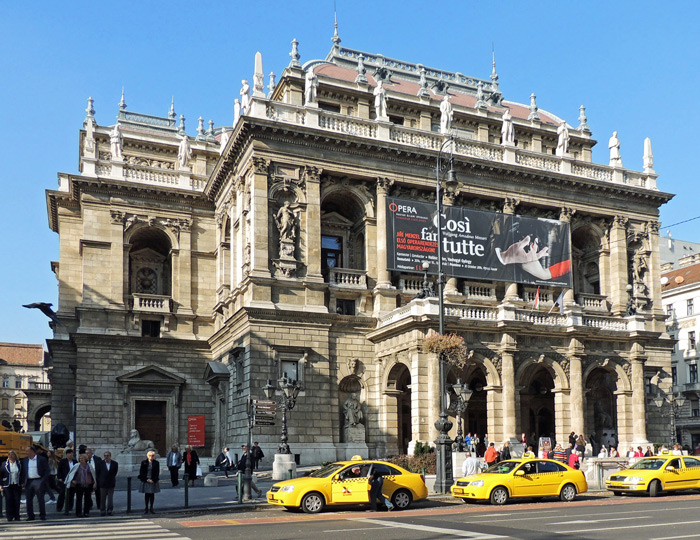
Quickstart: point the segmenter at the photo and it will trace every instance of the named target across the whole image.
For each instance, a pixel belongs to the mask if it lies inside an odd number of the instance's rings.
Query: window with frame
[[[16,378],[15,381],[15,388],[17,389],[21,389],[22,387],[22,379],[20,378]]]
[[[669,317],[673,317],[674,311],[674,309],[673,304],[669,304],[665,306],[666,315]]]
[[[688,316],[693,315],[694,311],[694,300],[692,299],[688,299],[687,302],[687,314]]]
[[[10,386],[10,382],[8,377],[4,377],[2,381],[2,388],[9,388]]]
[[[672,385],[675,386],[677,385],[677,367],[673,366],[671,369],[672,377]]]
[[[342,268],[343,262],[342,258],[343,240],[341,236],[322,235],[321,251],[322,261],[322,270],[325,270],[329,268]]]
[[[692,331],[688,332],[688,348],[691,349],[695,349],[696,347],[696,336],[695,331]]]
[[[697,364],[692,364],[688,366],[689,368],[689,381],[692,385],[692,383],[697,383],[698,381],[698,369]]]
[[[700,417],[700,401],[696,399],[694,399],[690,401],[691,409],[691,416],[694,417]]]

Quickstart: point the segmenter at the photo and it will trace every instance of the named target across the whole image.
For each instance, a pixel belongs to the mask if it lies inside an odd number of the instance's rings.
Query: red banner
[[[201,447],[205,446],[205,415],[190,415],[188,418],[188,429],[187,444],[196,447]]]

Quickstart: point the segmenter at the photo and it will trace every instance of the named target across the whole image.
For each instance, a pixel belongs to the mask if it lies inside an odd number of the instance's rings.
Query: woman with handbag
[[[138,491],[145,494],[145,507],[144,514],[150,513],[153,514],[155,513],[153,509],[155,494],[160,492],[159,481],[159,463],[155,458],[155,452],[151,449],[147,454],[147,459],[141,462],[138,478],[142,483]]]
[[[88,517],[90,508],[91,494],[95,484],[95,476],[92,469],[89,465],[85,454],[80,454],[78,463],[72,467],[66,478],[66,485],[75,490],[76,502],[75,500],[76,517]]]
[[[15,452],[11,450],[8,454],[7,460],[0,466],[0,492],[4,496],[6,503],[6,515],[8,521],[20,521],[20,514],[21,486],[25,481],[23,474],[21,465]]]
[[[194,482],[198,475],[197,474],[198,467],[200,462],[197,453],[192,448],[192,446],[188,445],[185,448],[185,452],[183,457],[184,467],[184,473],[188,475],[188,479],[192,482],[192,486],[194,486]]]

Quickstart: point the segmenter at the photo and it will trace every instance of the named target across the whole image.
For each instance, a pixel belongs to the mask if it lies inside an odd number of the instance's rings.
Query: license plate
[[[462,494],[464,493],[463,489],[459,488],[455,488],[454,491],[455,494]]]

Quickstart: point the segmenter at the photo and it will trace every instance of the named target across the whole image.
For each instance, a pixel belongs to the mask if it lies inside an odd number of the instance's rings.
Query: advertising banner
[[[562,221],[475,210],[461,207],[442,207],[442,263],[444,276],[486,281],[494,280],[555,287],[571,288],[571,253],[569,224]],[[428,273],[437,274],[437,219],[436,204],[387,197],[387,265],[390,270],[418,273],[423,273],[423,262],[429,263]]]
[[[187,444],[196,447],[201,447],[205,446],[205,415],[188,415],[188,425]]]

